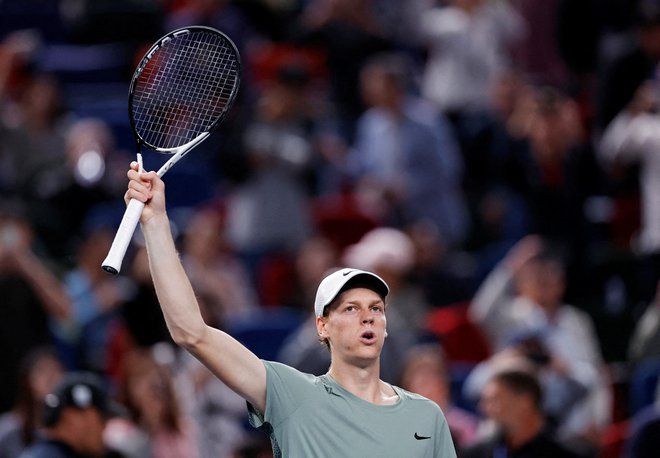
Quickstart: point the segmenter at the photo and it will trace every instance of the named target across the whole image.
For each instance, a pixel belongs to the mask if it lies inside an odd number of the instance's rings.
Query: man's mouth
[[[373,331],[369,330],[363,332],[360,336],[360,341],[368,345],[375,343],[376,339],[376,335]]]

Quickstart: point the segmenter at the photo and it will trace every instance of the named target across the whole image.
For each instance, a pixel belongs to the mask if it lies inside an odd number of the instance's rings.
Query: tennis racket
[[[156,173],[161,177],[178,161],[207,138],[222,120],[235,100],[239,88],[241,64],[239,53],[234,43],[222,32],[209,27],[193,26],[174,30],[158,40],[147,52],[138,65],[133,75],[129,90],[129,118],[137,145],[138,161],[141,165],[142,151],[145,147],[156,152],[173,155]],[[101,267],[106,271],[117,275],[145,204],[133,198],[128,205],[108,254]]]

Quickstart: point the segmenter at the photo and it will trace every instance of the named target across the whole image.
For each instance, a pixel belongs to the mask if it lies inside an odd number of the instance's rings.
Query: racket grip
[[[132,198],[129,202],[108,254],[102,265],[104,271],[117,275],[121,268],[122,262],[136,227],[145,204],[138,200]]]

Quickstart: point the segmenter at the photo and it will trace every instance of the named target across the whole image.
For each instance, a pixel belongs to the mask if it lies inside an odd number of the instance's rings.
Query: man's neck
[[[345,389],[356,396],[368,402],[379,405],[389,405],[398,402],[398,396],[392,387],[379,379],[379,364],[377,363],[367,367],[360,367],[340,362],[333,361],[328,372],[329,376]]]
[[[507,431],[506,438],[507,445],[512,449],[518,449],[532,440],[543,430],[544,424],[543,419],[539,417],[534,417],[532,418],[520,423],[518,426]]]

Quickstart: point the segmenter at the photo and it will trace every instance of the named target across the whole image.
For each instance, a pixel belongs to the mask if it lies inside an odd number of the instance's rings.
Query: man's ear
[[[325,329],[326,319],[325,317],[316,317],[316,323],[317,333],[319,337],[323,338],[327,337],[327,333]]]

